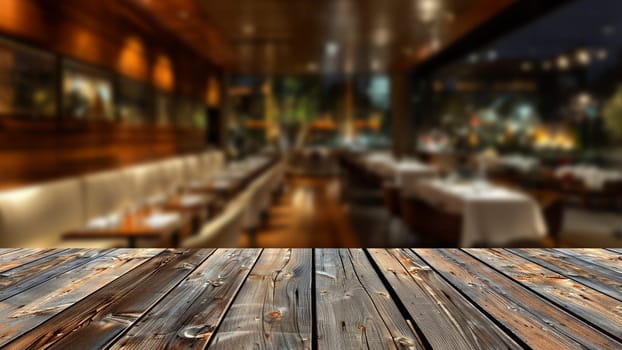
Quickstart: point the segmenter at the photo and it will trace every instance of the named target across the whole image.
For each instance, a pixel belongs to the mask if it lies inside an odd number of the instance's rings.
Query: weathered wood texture
[[[315,253],[318,347],[325,349],[348,349],[361,348],[384,349],[423,349],[424,347],[414,331],[403,317],[362,250],[358,249],[319,249]]]
[[[253,269],[216,333],[209,349],[306,349],[311,347],[312,319],[312,253],[311,249],[266,249]]]
[[[496,249],[416,249],[245,249],[189,250],[166,249],[62,250],[0,249],[0,346],[10,349],[38,348],[177,349],[391,349],[622,349],[622,302],[619,298],[622,283],[619,251],[599,249],[561,250]]]

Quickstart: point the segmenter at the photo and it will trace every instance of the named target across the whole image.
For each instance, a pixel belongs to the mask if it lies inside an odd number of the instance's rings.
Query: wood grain
[[[522,347],[513,340],[441,277],[431,267],[410,251],[405,249],[370,249],[371,255],[392,288],[403,303],[411,318],[424,335],[426,340],[433,348],[448,349],[521,349]]]
[[[0,273],[14,268],[35,260],[40,259],[49,255],[56,254],[60,251],[59,250],[51,249],[44,249],[29,248],[25,249],[20,249],[16,251],[11,251],[4,254],[0,257]]]
[[[601,266],[592,264],[586,261],[560,251],[541,250],[531,249],[510,249],[511,252],[578,282],[586,285],[621,301],[622,301],[622,274]]]
[[[29,249],[0,249],[0,266],[6,267],[0,275],[0,325],[0,347],[11,349],[39,348],[176,349],[483,349],[622,349],[622,302],[606,293],[620,285],[617,251],[595,249],[568,250],[452,249],[350,249],[255,249],[181,250],[171,249],[51,250]],[[580,282],[578,275],[585,273],[586,283]],[[588,285],[590,275],[599,278]]]
[[[129,329],[127,333],[114,344],[110,349],[203,349],[210,339],[243,282],[259,256],[261,250],[257,249],[240,250],[236,249],[219,249],[203,263],[133,326]]]
[[[619,348],[622,344],[603,334],[576,318],[548,303],[529,290],[521,286],[465,253],[456,249],[437,250],[425,249],[415,249],[416,253],[449,281],[453,285],[473,301],[482,307],[486,313],[490,315],[505,328],[524,341],[526,345],[538,349],[614,349]]]
[[[267,249],[262,252],[261,256],[249,275],[222,323],[217,329],[209,349],[310,349],[312,330],[312,291],[311,287],[312,273],[312,249]]]
[[[605,249],[597,248],[576,248],[574,249],[557,249],[555,250],[568,255],[572,255],[579,259],[583,260],[595,265],[599,265],[615,272],[621,273],[622,278],[622,255],[613,252]]]
[[[424,349],[424,345],[402,315],[361,249],[319,249],[315,251],[317,323],[317,341],[319,349]]]
[[[90,294],[105,286],[112,281],[162,251],[158,249],[120,249],[109,253],[100,255],[84,264],[52,278],[40,284],[4,300],[0,305],[0,320],[10,321],[10,327],[1,327],[0,332],[0,346],[4,345],[15,338],[36,327]]]
[[[509,277],[574,315],[606,332],[620,342],[622,339],[622,302],[576,282],[560,274],[556,273],[502,249],[466,249],[468,253],[489,265],[498,271]]]
[[[193,251],[183,250],[167,250],[141,265],[50,319],[35,329],[10,342],[7,347],[11,349],[23,349],[29,347],[43,347],[63,349],[70,347],[84,349],[105,347],[130,326],[191,272],[211,254],[211,249]]]
[[[109,250],[99,250],[71,249],[69,250],[60,250],[56,253],[3,272],[0,281],[0,301],[20,293],[49,279],[79,266],[98,256],[107,254]]]

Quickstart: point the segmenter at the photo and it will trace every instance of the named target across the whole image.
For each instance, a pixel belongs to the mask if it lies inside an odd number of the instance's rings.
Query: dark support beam
[[[430,74],[438,69],[463,58],[469,54],[481,48],[519,28],[523,27],[560,7],[575,0],[519,0],[473,30],[451,44],[427,60],[417,65],[413,70],[413,76],[424,76]]]

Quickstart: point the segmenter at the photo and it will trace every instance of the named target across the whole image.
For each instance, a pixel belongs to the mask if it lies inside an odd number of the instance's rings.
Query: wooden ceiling
[[[516,0],[174,0],[133,0],[149,10],[183,40],[218,64],[226,65],[246,74],[275,74],[348,73],[382,72],[409,67],[429,57],[514,2]]]

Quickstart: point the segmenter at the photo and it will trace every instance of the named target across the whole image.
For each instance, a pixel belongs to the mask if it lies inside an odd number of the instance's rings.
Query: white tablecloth
[[[555,173],[556,177],[561,178],[569,175],[582,180],[587,188],[593,190],[602,190],[606,182],[613,181],[622,181],[622,172],[617,170],[609,170],[600,168],[595,166],[585,165],[575,165],[573,166],[563,166],[558,168]]]
[[[491,245],[501,245],[520,239],[539,239],[546,236],[547,230],[541,211],[537,203],[529,196],[502,188],[489,185],[468,183],[448,183],[442,180],[420,181],[416,188],[417,195],[427,202],[440,207],[447,212],[463,215],[460,247],[471,247],[479,243],[485,243]]]
[[[405,160],[407,161],[402,161],[397,164],[394,169],[394,177],[396,186],[405,194],[409,194],[414,192],[417,183],[421,180],[434,178],[437,174],[437,169],[433,167],[415,160]]]

